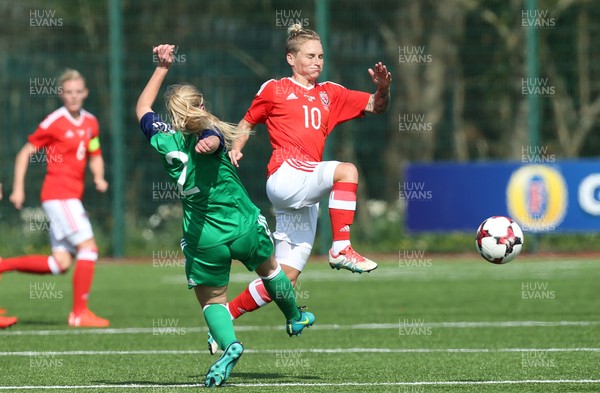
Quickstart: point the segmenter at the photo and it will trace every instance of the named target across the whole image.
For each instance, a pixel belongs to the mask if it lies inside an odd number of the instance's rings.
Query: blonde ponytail
[[[199,134],[204,130],[209,129],[220,132],[224,137],[226,147],[229,149],[232,143],[239,137],[248,134],[248,131],[238,129],[237,125],[222,121],[206,110],[200,108],[203,104],[203,95],[192,85],[184,84],[186,85],[173,85],[169,86],[165,95],[166,105],[170,115],[173,128],[185,134]]]
[[[290,53],[295,55],[299,50],[301,45],[305,42],[309,40],[316,40],[320,41],[320,37],[315,31],[308,29],[303,29],[302,24],[294,24],[287,28],[288,37],[286,47],[286,53]]]

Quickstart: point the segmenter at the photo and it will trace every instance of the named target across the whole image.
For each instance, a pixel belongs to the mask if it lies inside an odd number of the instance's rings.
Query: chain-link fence
[[[6,201],[11,191],[15,155],[43,117],[59,107],[57,77],[65,67],[77,68],[85,76],[91,93],[84,107],[99,118],[108,182],[123,175],[125,252],[130,256],[165,234],[177,238],[180,220],[168,218],[177,214],[178,201],[157,157],[141,135],[134,111],[136,101],[155,65],[152,46],[164,42],[177,45],[176,60],[166,83],[190,82],[203,90],[212,112],[227,121],[238,123],[263,81],[290,75],[284,52],[287,26],[296,22],[327,33],[325,60],[329,79],[352,89],[374,91],[367,69],[379,60],[388,65],[393,74],[392,103],[388,113],[356,120],[340,125],[329,142],[333,158],[356,163],[361,173],[358,222],[365,239],[378,242],[369,226],[385,206],[398,206],[398,185],[407,161],[457,160],[461,161],[518,157],[528,140],[527,101],[531,88],[542,88],[540,145],[560,157],[593,156],[600,145],[596,120],[599,110],[600,76],[598,11],[590,2],[537,2],[536,12],[529,14],[523,1],[418,1],[377,0],[372,2],[325,0],[327,26],[317,26],[317,2],[271,1],[116,1],[122,18],[123,90],[124,136],[111,129],[110,65],[112,60],[109,33],[114,27],[109,16],[109,0],[52,1],[30,0],[15,2],[3,0],[0,49],[2,128],[0,148],[0,179],[4,184],[4,198],[0,210],[2,231],[17,231],[28,219]],[[253,200],[272,219],[264,188],[270,148],[264,125],[259,127],[247,146],[239,173]],[[111,252],[111,235],[120,221],[113,215],[114,194],[97,194],[89,183],[84,199],[106,254]],[[42,158],[31,160],[26,185],[28,208],[39,207],[39,194],[45,170]],[[530,28],[538,31],[540,80],[527,81],[525,35]],[[31,237],[31,226],[6,237],[12,243],[0,242],[0,253],[22,251],[10,247],[18,243],[40,248],[47,242]],[[114,140],[124,140],[123,167],[115,168]],[[164,113],[164,103],[159,99],[154,110]],[[398,234],[394,230],[382,229],[376,233]],[[391,228],[402,224],[391,220]]]

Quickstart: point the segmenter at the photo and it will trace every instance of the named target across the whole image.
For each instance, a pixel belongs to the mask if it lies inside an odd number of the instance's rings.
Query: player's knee
[[[71,266],[73,262],[73,259],[70,253],[66,252],[54,252],[52,256],[61,273],[63,273],[67,271]]]
[[[224,307],[227,302],[227,286],[217,287],[212,287],[201,285],[194,287],[195,294],[202,308],[206,307],[207,305],[214,304],[222,304]]]
[[[334,176],[334,181],[349,182],[357,183],[359,175],[358,176],[358,171],[355,165],[351,163],[342,163],[337,166]]]
[[[76,259],[79,261],[83,260],[92,262],[96,262],[98,258],[98,253],[96,248],[91,248],[93,247],[88,248],[84,247],[79,247],[77,250]]]
[[[280,266],[292,284],[293,285],[295,286],[298,278],[301,272],[298,270],[290,266],[283,264],[280,265]]]
[[[85,249],[88,250],[92,249],[97,251],[97,245],[94,238],[93,237],[89,239],[84,241],[77,245],[77,248],[78,252],[81,250]]]

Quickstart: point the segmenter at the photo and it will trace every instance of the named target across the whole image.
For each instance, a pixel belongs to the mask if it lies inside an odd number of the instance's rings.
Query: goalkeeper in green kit
[[[209,369],[205,379],[206,387],[220,386],[224,383],[243,352],[243,345],[237,341],[230,314],[226,307],[228,285],[232,258],[239,260],[251,271],[255,271],[261,277],[270,296],[285,315],[287,333],[291,336],[300,334],[304,328],[313,325],[315,316],[298,308],[295,299],[293,286],[273,257],[273,242],[265,219],[250,199],[226,153],[227,147],[242,134],[234,125],[221,121],[205,109],[202,95],[193,85],[170,85],[165,96],[171,124],[160,118],[151,108],[174,59],[174,45],[160,45],[152,49],[159,63],[137,101],[136,112],[143,132],[153,148],[158,152],[170,177],[177,183],[183,208],[183,232],[182,247],[186,261],[185,269],[189,288],[193,288],[200,304],[211,335],[223,351],[222,355]]]

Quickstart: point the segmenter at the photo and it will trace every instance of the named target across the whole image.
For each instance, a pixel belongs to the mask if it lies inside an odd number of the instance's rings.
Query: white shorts
[[[72,253],[75,253],[77,245],[94,237],[91,224],[80,200],[76,199],[67,199],[65,200],[51,200],[42,202],[42,206],[50,222],[49,232],[52,250],[65,250]]]
[[[268,178],[266,186],[267,195],[274,208],[276,217],[276,229],[273,235],[275,242],[275,258],[278,262],[302,271],[308,261],[313,245],[317,227],[319,201],[329,194],[333,186],[334,172],[340,162],[336,161],[316,162],[306,162],[295,160],[286,160],[277,171]]]

